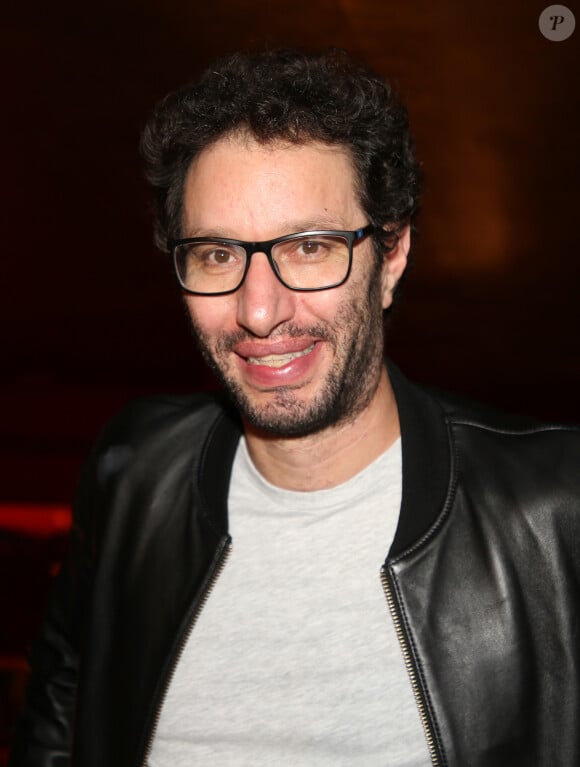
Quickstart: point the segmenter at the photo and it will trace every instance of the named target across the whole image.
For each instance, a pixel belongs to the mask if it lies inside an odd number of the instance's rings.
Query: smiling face
[[[255,428],[283,436],[303,436],[355,417],[372,402],[381,376],[383,347],[382,310],[390,304],[392,289],[404,268],[409,235],[407,231],[394,252],[382,265],[378,264],[369,237],[355,246],[352,271],[347,283],[337,288],[309,293],[292,291],[279,283],[264,253],[254,253],[244,284],[234,294],[219,296],[186,296],[186,303],[202,353],[233,398],[243,417]],[[348,155],[342,149],[315,142],[299,145],[280,143],[260,144],[246,136],[225,137],[204,150],[191,164],[184,188],[183,236],[223,237],[254,242],[264,241],[295,232],[319,229],[354,230],[369,223],[357,199],[354,169]]]

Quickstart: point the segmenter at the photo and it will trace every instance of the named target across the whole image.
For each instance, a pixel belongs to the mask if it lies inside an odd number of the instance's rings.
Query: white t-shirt
[[[243,438],[235,458],[229,496],[229,513],[233,550],[201,613],[178,664],[164,703],[149,762],[149,767],[242,767],[340,767],[424,767],[430,764],[425,738],[380,578],[380,570],[395,534],[401,499],[401,440],[355,477],[336,488],[312,492],[287,491],[270,485],[253,466]]]

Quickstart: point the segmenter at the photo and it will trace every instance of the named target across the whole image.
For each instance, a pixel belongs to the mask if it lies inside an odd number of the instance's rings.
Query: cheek
[[[314,317],[322,321],[332,323],[335,318],[339,317],[346,306],[360,303],[362,301],[366,303],[368,288],[366,275],[362,280],[360,274],[355,274],[353,270],[347,282],[337,288],[309,293],[302,293],[299,304],[302,315],[305,319]]]
[[[334,290],[322,291],[310,294],[303,294],[303,300],[299,301],[296,317],[299,324],[301,319],[304,322],[315,320],[326,322],[331,322],[336,315],[341,304],[345,299],[344,293],[339,294],[340,288]]]
[[[211,339],[225,330],[231,330],[235,319],[235,307],[232,307],[230,297],[215,297],[187,296],[184,300],[186,309],[195,330],[206,338]]]

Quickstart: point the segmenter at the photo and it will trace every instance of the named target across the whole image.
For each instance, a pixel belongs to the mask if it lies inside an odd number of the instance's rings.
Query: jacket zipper
[[[162,707],[176,668],[201,612],[207,601],[216,583],[224,568],[232,548],[230,536],[225,536],[219,543],[217,555],[213,568],[210,572],[209,579],[206,586],[195,603],[187,626],[181,637],[164,684],[161,694],[158,699],[141,766],[146,767],[152,748],[154,739],[160,719]]]
[[[442,767],[438,756],[432,727],[427,712],[425,702],[418,683],[416,670],[401,622],[385,566],[381,567],[381,579],[389,610],[394,624],[395,630],[402,652],[406,668],[410,679],[415,700],[426,739],[432,767]]]

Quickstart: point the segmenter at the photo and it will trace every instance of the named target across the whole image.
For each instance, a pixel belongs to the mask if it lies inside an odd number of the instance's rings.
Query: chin
[[[348,391],[327,381],[326,386],[307,400],[300,398],[294,389],[284,388],[268,393],[269,399],[268,403],[259,404],[253,401],[240,387],[229,382],[225,382],[225,387],[231,399],[245,421],[253,430],[262,432],[274,437],[306,437],[355,419],[358,414],[368,406],[376,390],[376,386],[365,392],[358,392],[355,399],[353,390]]]

